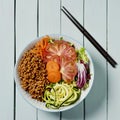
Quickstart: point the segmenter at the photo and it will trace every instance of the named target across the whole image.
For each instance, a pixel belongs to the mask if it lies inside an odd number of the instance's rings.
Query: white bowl
[[[24,99],[25,97],[25,100],[36,108],[38,108],[40,110],[52,112],[58,112],[67,110],[72,108],[76,106],[84,100],[90,91],[93,84],[94,76],[94,68],[92,60],[88,52],[86,50],[86,53],[90,61],[90,73],[92,74],[91,78],[89,82],[89,86],[86,90],[82,91],[80,98],[73,104],[68,106],[62,107],[61,107],[58,109],[48,109],[45,105],[45,103],[37,101],[37,100],[31,98],[31,96],[21,87],[20,83],[20,79],[18,75],[18,72],[16,68],[18,67],[18,64],[24,52],[28,50],[33,47],[33,46],[39,39],[43,37],[42,35],[41,37],[34,40],[29,44],[27,45],[20,55],[15,66],[15,81],[17,85],[18,89],[20,93],[23,97]],[[64,40],[69,41],[73,43],[74,43],[75,47],[78,48],[82,47],[79,42],[70,37],[64,35],[54,34],[50,34],[49,36],[53,38],[58,39],[61,37],[65,38],[64,39]]]

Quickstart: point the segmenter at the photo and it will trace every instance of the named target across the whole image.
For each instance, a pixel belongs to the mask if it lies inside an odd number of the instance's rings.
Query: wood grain
[[[40,0],[39,3],[39,36],[50,34],[60,34],[60,1],[58,0]],[[58,113],[50,113],[42,111],[38,111],[38,120],[41,120],[41,118],[44,120],[58,120],[60,119],[60,115],[59,111]]]
[[[120,35],[119,37],[120,25],[120,13],[119,15],[120,7],[120,0],[0,0],[0,43],[1,41],[0,48],[0,97],[0,120],[63,120],[120,120],[120,93],[119,95],[120,87],[120,82],[119,77],[120,67],[119,65],[120,61],[120,57],[119,52],[120,50],[119,43]],[[92,58],[94,63],[95,71],[95,78],[94,82],[93,87],[86,99],[76,107],[70,110],[56,113],[52,113],[41,111],[35,108],[26,102],[19,92],[14,83],[14,65],[20,54],[26,45],[37,37],[48,34],[53,34],[51,33],[63,34],[71,37],[79,41],[81,45],[85,46]],[[112,68],[100,54],[83,35],[60,10],[60,8],[63,4],[76,18],[96,39],[109,53],[118,63],[117,69]]]
[[[86,106],[85,111],[86,109],[86,116],[85,114],[86,120],[106,120],[107,112],[107,91],[107,70],[106,61],[103,57],[85,37],[85,46],[87,50],[88,50],[91,55],[93,59],[95,71],[95,75],[93,87],[91,91],[87,97],[86,100]],[[106,1],[102,0],[92,0],[90,1],[85,1],[85,21],[84,20],[85,27],[94,37],[103,47],[105,50],[106,48]]]
[[[82,33],[79,32],[79,31],[73,24],[64,14],[65,13],[62,13],[61,26],[61,34],[64,34],[73,38],[80,42],[81,45],[83,45],[83,37]],[[62,6],[65,6],[76,18],[77,20],[78,18],[78,22],[79,20],[82,25],[83,23],[83,1],[81,0],[80,1],[78,0],[77,1],[71,0],[62,0]],[[83,120],[84,118],[84,109],[83,102],[74,108],[70,110],[66,111],[62,113],[62,120]]]
[[[35,39],[37,35],[37,2],[36,2],[33,0],[24,0],[26,1],[22,0],[17,0],[16,3],[16,58],[18,58],[18,57],[21,52],[26,46],[29,42]],[[25,101],[24,99],[19,92],[17,88],[16,93],[16,120],[35,120],[36,118],[36,109]]]
[[[108,52],[115,58],[118,63],[118,66],[114,70],[109,64],[108,67],[108,120],[112,120],[114,119],[119,120],[120,118],[120,93],[119,95],[120,87],[120,82],[119,77],[120,79],[119,75],[120,71],[120,53],[119,55],[120,48],[119,43],[120,45],[119,39],[120,41],[120,36],[119,32],[120,30],[120,16],[119,12],[120,10],[120,1],[118,0],[109,0],[108,3]]]
[[[6,1],[0,0],[0,119],[3,120],[8,120],[8,119],[12,120],[13,118],[13,112],[14,114],[13,108],[14,88],[13,70],[14,66],[14,2],[12,0],[8,0]]]

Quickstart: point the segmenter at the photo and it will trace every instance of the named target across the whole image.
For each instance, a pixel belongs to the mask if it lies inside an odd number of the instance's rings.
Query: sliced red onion
[[[87,82],[86,78],[86,74],[87,72],[85,67],[83,63],[79,63],[81,64],[78,64],[78,79],[76,83],[79,89],[80,88],[81,89],[86,83]]]

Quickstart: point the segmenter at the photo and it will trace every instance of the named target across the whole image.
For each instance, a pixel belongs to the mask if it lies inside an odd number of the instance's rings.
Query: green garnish
[[[85,62],[83,63],[88,63],[89,61],[89,60],[85,52],[85,48],[80,48],[80,49],[76,51],[78,56],[78,60],[81,60]]]
[[[55,40],[51,39],[50,38],[49,43],[54,43],[54,41]]]
[[[60,40],[63,40],[63,37],[60,37]]]

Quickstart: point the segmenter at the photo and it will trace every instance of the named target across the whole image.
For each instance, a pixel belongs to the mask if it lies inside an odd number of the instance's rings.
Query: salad
[[[70,105],[74,103],[79,99],[81,94],[83,90],[87,89],[89,86],[89,81],[91,77],[90,70],[90,62],[88,57],[86,53],[85,52],[85,48],[81,47],[82,48],[77,49],[73,43],[63,40],[65,39],[61,37],[58,39],[54,39],[49,36],[45,36],[36,43],[33,48],[30,49],[28,54],[23,58],[21,64],[20,62],[18,67],[19,73],[19,75],[21,79],[21,84],[24,89],[33,96],[33,98],[46,103],[46,107],[52,109],[58,109],[62,107]],[[23,70],[23,65],[24,61],[33,59],[34,58],[27,58],[29,55],[33,57],[34,57],[35,64],[32,63],[32,67],[31,68],[31,64],[27,61],[24,66],[27,70],[29,72],[25,73],[22,73],[26,70]],[[24,75],[27,74],[27,82],[25,81],[26,79],[23,75]],[[32,68],[34,66],[38,66],[37,67],[36,69]],[[39,68],[39,67],[43,68],[41,72]],[[33,78],[29,78],[32,74]],[[30,70],[28,70],[28,65],[30,68]],[[38,70],[38,73],[34,72]],[[40,77],[35,77],[38,75]],[[35,90],[32,89],[34,88]]]

